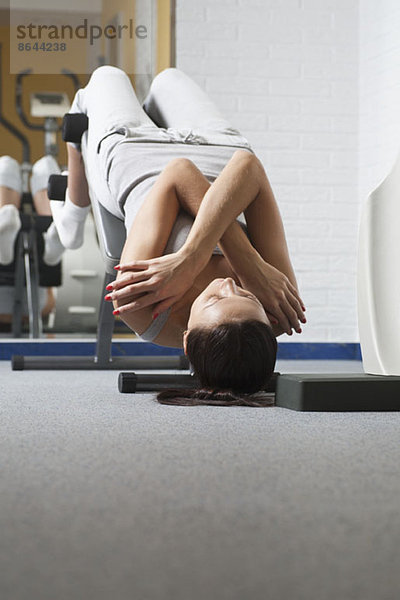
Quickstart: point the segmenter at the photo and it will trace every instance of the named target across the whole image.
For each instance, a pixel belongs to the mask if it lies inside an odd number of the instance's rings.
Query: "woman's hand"
[[[291,336],[293,327],[299,334],[301,331],[299,320],[305,323],[306,321],[304,313],[305,308],[296,288],[292,285],[287,276],[271,265],[267,263],[259,256],[254,264],[254,266],[248,274],[240,274],[239,278],[243,287],[256,295],[262,304],[269,318],[275,319],[287,334]]]
[[[147,260],[134,261],[130,263],[118,265],[118,271],[123,274],[107,288],[111,292],[105,298],[118,303],[119,314],[135,311],[154,304],[153,314],[157,314],[166,310],[182,297],[192,284],[197,275],[204,266],[192,255],[179,251],[175,253]]]

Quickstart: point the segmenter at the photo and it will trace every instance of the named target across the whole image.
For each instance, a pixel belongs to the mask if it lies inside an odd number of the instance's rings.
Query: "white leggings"
[[[94,71],[86,87],[78,90],[69,112],[85,112],[89,118],[87,146],[84,150],[86,176],[99,201],[112,213],[124,219],[128,230],[146,194],[167,162],[176,156],[199,157],[197,165],[202,171],[208,171],[212,181],[218,175],[237,147],[251,148],[247,140],[241,136],[240,132],[232,127],[204,91],[186,74],[175,68],[165,69],[154,78],[144,103],[145,111],[140,104],[128,76],[121,69],[111,66],[101,66]],[[185,143],[189,131],[195,140],[201,138],[207,144]],[[114,150],[122,140],[125,144],[119,150],[119,154]],[[109,135],[117,132],[122,135]],[[110,157],[114,151],[114,160]]]
[[[70,112],[83,112],[89,116],[89,138],[90,148],[96,152],[99,142],[109,133],[128,127],[134,128],[145,125],[149,127],[155,135],[159,134],[158,128],[197,129],[240,134],[238,130],[233,129],[204,91],[188,76],[177,68],[168,68],[156,75],[152,82],[149,92],[144,102],[145,111],[140,104],[127,74],[119,68],[106,65],[94,70],[87,85],[76,93]]]

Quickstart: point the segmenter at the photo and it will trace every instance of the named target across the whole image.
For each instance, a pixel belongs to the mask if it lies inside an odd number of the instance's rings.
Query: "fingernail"
[[[153,316],[153,320],[157,318],[159,315],[159,313],[155,313]]]
[[[119,315],[120,313],[119,309],[117,309],[113,311],[113,315]]]
[[[118,265],[113,268],[116,270],[120,270],[120,265]]]
[[[110,284],[106,286],[106,290],[109,291],[113,290],[113,286]]]
[[[106,295],[104,299],[107,301],[112,299],[110,294]]]
[[[302,306],[302,310],[305,311],[306,309],[306,307]]]

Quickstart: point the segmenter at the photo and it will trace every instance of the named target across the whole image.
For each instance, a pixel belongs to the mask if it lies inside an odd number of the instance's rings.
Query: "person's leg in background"
[[[84,230],[86,218],[90,210],[90,200],[83,162],[82,155],[75,145],[67,142],[68,168],[68,185],[65,196],[65,202],[50,200],[50,207],[54,222],[56,228],[61,242],[65,248],[72,249],[76,249],[82,246],[84,238]]]
[[[68,185],[65,203],[50,201],[52,214],[62,242],[67,248],[78,248],[83,242],[83,229],[85,220],[90,208],[90,200],[86,176],[93,174],[92,184],[95,190],[99,188],[99,198],[104,192],[104,183],[96,180],[96,175],[99,169],[99,160],[98,147],[102,139],[108,134],[118,130],[122,131],[128,127],[137,127],[145,125],[153,128],[158,129],[154,123],[147,115],[140,104],[127,74],[120,69],[112,66],[103,66],[98,68],[93,72],[87,85],[76,93],[69,113],[83,113],[88,115],[89,122],[88,135],[88,143],[86,155],[86,165],[84,165],[80,151],[79,144],[68,143]],[[104,172],[104,181],[106,176]]]
[[[43,216],[51,216],[52,214],[47,193],[47,186],[50,175],[55,174],[60,174],[60,168],[54,156],[46,155],[33,164],[30,182],[30,186],[36,213]],[[43,259],[45,263],[51,266],[56,264],[60,261],[65,248],[61,242],[56,228],[53,222],[44,234],[44,238],[45,246]]]
[[[21,226],[19,211],[22,195],[22,182],[20,166],[16,160],[9,156],[0,156],[0,268],[11,264],[14,258],[14,253],[15,241]],[[0,286],[0,331],[11,332],[13,297],[13,287],[9,285],[3,286]]]
[[[36,214],[40,216],[51,216],[50,202],[47,193],[47,186],[50,175],[60,173],[60,168],[55,158],[49,154],[41,158],[33,164],[30,182],[30,187]],[[44,241],[44,247],[43,260],[47,265],[52,266],[58,264],[66,248],[61,243],[54,221],[43,235]],[[46,301],[41,312],[43,317],[47,316],[54,308],[56,302],[53,287],[46,287]]]
[[[16,160],[8,156],[1,156],[0,161],[0,264],[6,265],[12,263],[14,256],[14,249],[15,241],[21,226],[19,211],[21,206],[22,190],[22,180],[20,166]],[[51,157],[44,157],[33,165],[31,184],[31,189],[36,212],[40,215],[51,215],[50,208],[46,190],[48,177],[51,173],[59,172],[59,168],[55,160]],[[47,264],[55,264],[59,261],[64,248],[60,245],[56,231],[52,230],[45,240],[45,248],[54,261]],[[51,288],[47,288],[46,292],[47,300],[41,301],[42,311],[42,317],[49,312],[54,305],[54,296]],[[11,316],[2,306],[0,322],[11,323]]]
[[[21,225],[19,214],[22,194],[22,181],[20,167],[19,163],[13,158],[9,156],[2,156],[0,159],[0,264],[5,265],[10,264],[14,258],[14,246],[17,235]]]

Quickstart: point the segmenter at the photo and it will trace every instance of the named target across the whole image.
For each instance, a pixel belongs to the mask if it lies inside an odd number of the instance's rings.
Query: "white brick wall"
[[[397,34],[400,22],[400,3],[396,0],[234,0],[177,0],[177,67],[183,69],[205,89],[230,120],[248,139],[264,165],[281,210],[292,260],[307,309],[308,322],[302,335],[282,336],[281,341],[296,341],[358,342],[355,275],[360,201],[368,188],[384,174],[397,151],[400,128],[399,76],[392,77],[400,68],[400,42]],[[364,150],[359,153],[359,140]]]
[[[381,3],[374,0],[360,0],[360,136],[360,193],[362,202],[368,195],[388,174],[400,150],[400,3],[396,0],[385,0]]]

